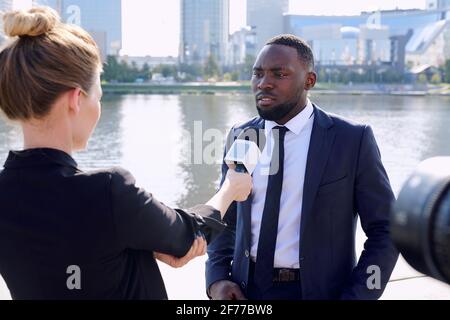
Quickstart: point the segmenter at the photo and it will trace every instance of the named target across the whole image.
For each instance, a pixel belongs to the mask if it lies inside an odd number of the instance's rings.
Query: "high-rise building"
[[[245,27],[233,33],[230,37],[229,45],[228,50],[228,65],[235,66],[239,65],[243,65],[250,56],[254,60],[256,53],[256,33],[249,27]]]
[[[0,0],[0,11],[5,12],[11,10],[12,8],[13,1],[11,0]]]
[[[450,0],[427,0],[426,4],[426,8],[429,10],[437,10],[446,9],[450,10]]]
[[[209,56],[213,56],[219,64],[224,65],[226,61],[227,46],[229,34],[229,0],[181,0],[181,28],[180,51],[180,62],[189,64],[196,63],[203,64],[207,60]]]
[[[289,12],[289,0],[247,0],[247,25],[251,27],[256,33],[256,50],[259,51],[269,39],[277,35],[284,33],[283,14]]]
[[[0,12],[6,12],[11,10],[12,8],[12,0],[0,0]],[[3,19],[0,18],[0,43],[2,43],[4,36],[3,23]]]
[[[90,33],[93,37],[101,50],[104,57],[107,55],[118,55],[122,47],[122,0],[33,0],[33,5],[46,5],[55,9],[61,15],[63,22],[79,25]]]

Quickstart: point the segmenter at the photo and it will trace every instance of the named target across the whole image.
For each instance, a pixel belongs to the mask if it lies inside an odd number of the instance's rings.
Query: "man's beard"
[[[260,116],[262,118],[265,120],[272,121],[278,121],[284,118],[297,106],[298,102],[293,102],[295,103],[288,103],[277,105],[271,108],[262,108],[257,105],[257,109]]]

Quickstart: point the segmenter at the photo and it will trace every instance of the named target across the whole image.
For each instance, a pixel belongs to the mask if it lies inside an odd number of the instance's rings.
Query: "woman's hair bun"
[[[48,7],[36,7],[26,11],[14,11],[5,13],[3,17],[5,34],[10,37],[16,37],[14,36],[24,37],[28,36],[33,37],[39,36],[47,33],[53,29],[61,21],[56,11]]]

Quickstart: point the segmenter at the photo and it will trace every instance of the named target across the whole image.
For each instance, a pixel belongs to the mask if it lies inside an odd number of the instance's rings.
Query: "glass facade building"
[[[46,5],[55,9],[61,16],[64,22],[76,24],[87,30],[93,36],[100,48],[103,55],[118,55],[122,47],[122,0],[35,0],[33,5]]]
[[[256,52],[260,51],[270,38],[283,33],[284,28],[283,23],[283,14],[288,12],[289,8],[289,0],[247,0],[247,26],[250,26],[256,32]]]
[[[391,10],[375,12],[363,12],[357,16],[328,16],[294,15],[288,14],[284,16],[284,31],[301,37],[308,41],[312,47],[317,60],[319,64],[351,64],[394,63],[403,59],[405,55],[416,51],[411,44],[417,41],[419,34],[427,44],[432,42],[435,35],[427,30],[435,30],[434,26],[438,23],[450,18],[450,14],[444,9],[421,10],[414,9],[410,10]]]
[[[12,9],[12,4],[13,6],[12,0],[0,0],[0,12],[4,12],[9,11]],[[3,21],[3,19],[0,19],[0,43],[2,43],[4,38]]]
[[[183,63],[196,63],[201,64],[205,63],[209,56],[213,56],[218,63],[222,65],[226,64],[226,59],[229,31],[229,0],[181,0],[181,28],[180,51],[180,61]]]

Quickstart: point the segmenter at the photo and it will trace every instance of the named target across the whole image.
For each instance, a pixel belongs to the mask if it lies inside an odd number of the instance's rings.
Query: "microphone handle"
[[[247,173],[247,171],[246,167],[242,164],[237,164],[236,167],[235,171],[239,173]]]

